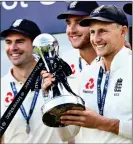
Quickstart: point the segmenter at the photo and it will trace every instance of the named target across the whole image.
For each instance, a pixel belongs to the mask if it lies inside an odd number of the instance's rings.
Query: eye
[[[103,29],[102,29],[98,32],[103,33],[107,32],[107,30]]]
[[[90,30],[90,34],[94,34],[96,32],[94,30]]]
[[[17,43],[19,44],[23,44],[24,42],[24,40],[18,40]]]
[[[70,22],[67,18],[66,21],[66,25],[70,25]]]
[[[5,41],[6,44],[11,44],[11,41]]]
[[[77,20],[76,23],[79,24],[81,20]]]

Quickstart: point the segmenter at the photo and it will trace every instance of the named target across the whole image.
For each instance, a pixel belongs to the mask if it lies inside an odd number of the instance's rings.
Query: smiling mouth
[[[71,40],[76,40],[81,37],[79,36],[70,36]]]
[[[11,57],[16,58],[20,56],[20,54],[11,54]]]
[[[75,40],[80,37],[76,36],[73,36],[72,39]]]
[[[101,49],[106,46],[104,45],[99,45],[95,47],[97,48],[95,49]]]

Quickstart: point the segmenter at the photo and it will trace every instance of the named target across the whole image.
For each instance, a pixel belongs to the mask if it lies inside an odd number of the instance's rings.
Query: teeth
[[[21,54],[12,54],[13,57],[19,56]]]
[[[76,36],[71,37],[74,39],[75,39],[79,38]]]
[[[101,48],[105,46],[104,45],[101,45],[97,46],[97,48]]]

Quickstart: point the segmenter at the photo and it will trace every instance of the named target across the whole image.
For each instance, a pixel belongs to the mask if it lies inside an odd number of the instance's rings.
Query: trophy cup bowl
[[[73,109],[78,109],[83,110],[85,109],[83,100],[82,99],[82,98],[71,95],[60,95],[62,96],[57,96],[52,99],[51,99],[44,104],[42,108],[43,117],[42,119],[44,124],[50,127],[64,127],[65,125],[60,123],[60,118],[64,113],[65,112],[68,110]]]
[[[66,76],[72,75],[71,74],[72,72],[70,66],[58,57],[59,51],[59,47],[58,42],[55,37],[49,34],[45,33],[43,33],[36,37],[33,42],[34,53],[38,55],[42,58],[45,65],[47,71],[49,72],[53,71],[54,72],[59,71],[64,77],[61,75],[58,76],[59,80],[57,80],[57,83],[52,86],[51,86],[47,100],[44,100],[44,104],[41,109],[42,113],[42,120],[44,124],[50,127],[65,127],[65,125],[60,123],[60,117],[68,110],[72,109],[76,109],[85,110],[85,104],[82,98],[74,93],[67,82]],[[67,91],[71,93],[66,95],[63,92],[63,88],[66,88]],[[56,62],[55,60],[56,57]]]

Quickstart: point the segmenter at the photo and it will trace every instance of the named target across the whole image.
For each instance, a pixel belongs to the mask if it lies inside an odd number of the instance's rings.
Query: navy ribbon
[[[101,66],[100,68],[98,76],[97,85],[97,101],[99,110],[99,114],[102,115],[103,115],[105,101],[108,87],[109,78],[110,72],[106,72],[106,76],[103,90],[103,94],[101,94],[101,85],[103,76],[104,70]]]
[[[81,57],[79,57],[79,70],[81,73],[82,69],[82,64]]]
[[[36,104],[39,93],[39,89],[37,89],[34,94],[34,95],[30,108],[29,113],[27,116],[24,106],[23,107],[23,103],[20,107],[21,112],[25,119],[27,124],[29,124],[29,121],[31,117],[34,110],[34,108]],[[10,82],[11,87],[14,94],[15,97],[18,93],[14,82]]]

